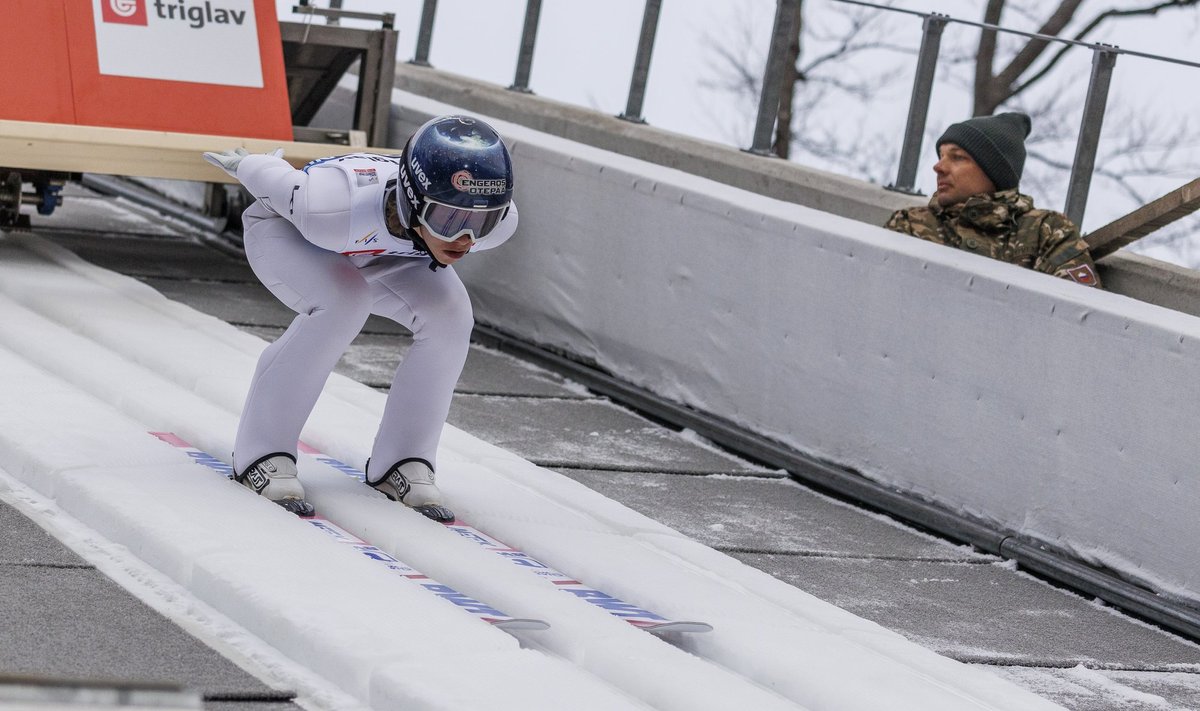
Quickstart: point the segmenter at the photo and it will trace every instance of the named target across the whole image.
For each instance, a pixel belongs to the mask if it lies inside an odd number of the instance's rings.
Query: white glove
[[[205,160],[220,168],[232,177],[237,178],[237,169],[242,160],[250,154],[246,149],[239,147],[234,149],[218,152],[206,152],[202,154]],[[283,156],[283,148],[278,148],[267,155],[279,158]]]

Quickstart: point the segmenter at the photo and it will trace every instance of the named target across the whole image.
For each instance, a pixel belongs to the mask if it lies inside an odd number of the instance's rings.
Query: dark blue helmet
[[[498,134],[488,123],[468,116],[454,115],[435,118],[416,131],[406,144],[401,161],[397,199],[404,224],[414,228],[419,224],[423,225],[437,238],[450,242],[465,233],[479,240],[493,229],[503,217],[512,199],[514,181],[510,154]]]

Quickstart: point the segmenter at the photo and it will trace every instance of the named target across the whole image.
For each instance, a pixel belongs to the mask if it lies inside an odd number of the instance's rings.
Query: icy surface
[[[226,461],[249,375],[264,341],[175,303],[135,281],[101,270],[30,235],[0,239],[0,387],[13,407],[0,409],[0,469],[94,533],[95,546],[120,546],[220,615],[365,706],[382,709],[523,709],[567,706],[574,709],[768,709],[1035,710],[1059,707],[981,669],[946,659],[705,546],[568,479],[448,426],[439,458],[447,501],[467,522],[594,587],[667,616],[709,622],[715,631],[663,641],[563,592],[309,457],[301,457],[301,476],[321,514],[412,566],[513,616],[544,618],[550,630],[505,634],[383,568],[146,433],[168,430]],[[355,467],[363,465],[385,397],[368,387],[335,375],[303,435],[307,443]]]
[[[1200,694],[1192,688],[1193,676],[1186,673],[1157,672],[1153,673],[1124,670],[1095,670],[1080,666],[1067,669],[1056,669],[1021,667],[998,667],[996,672],[1050,698],[1060,698],[1076,711],[1114,711],[1152,709],[1167,711],[1190,710],[1200,708]],[[1164,697],[1172,698],[1176,703],[1168,702]]]
[[[200,601],[186,589],[144,563],[123,546],[110,542],[50,501],[0,469],[0,500],[36,521],[76,554],[168,619],[276,688],[293,690],[300,703],[318,708],[335,708],[344,711],[368,711],[366,707],[315,673],[293,662],[214,609]]]

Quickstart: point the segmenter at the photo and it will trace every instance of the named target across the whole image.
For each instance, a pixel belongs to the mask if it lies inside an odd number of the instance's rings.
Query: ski
[[[657,634],[671,632],[703,633],[712,631],[712,626],[705,622],[669,619],[654,612],[629,603],[587,585],[537,560],[521,550],[511,547],[468,524],[456,520],[443,523],[448,529],[542,578],[547,579],[559,588],[603,609],[636,627]],[[365,482],[365,474],[360,470],[322,453],[301,441],[298,451],[346,475]]]
[[[379,548],[355,536],[328,519],[319,516],[299,517],[336,540],[354,548],[363,555],[397,574],[411,580],[425,589],[500,629],[509,630],[543,630],[549,628],[549,624],[543,620],[513,617],[450,587],[434,580]],[[232,480],[236,473],[230,465],[208,453],[196,448],[175,434],[167,432],[149,432],[156,438],[179,449],[195,462]]]
[[[457,521],[444,524],[454,532],[542,578],[547,579],[559,588],[603,609],[637,627],[652,632],[708,632],[712,630],[711,625],[702,622],[668,619],[656,613],[624,601],[587,585],[537,560],[525,552],[507,545],[472,526]]]

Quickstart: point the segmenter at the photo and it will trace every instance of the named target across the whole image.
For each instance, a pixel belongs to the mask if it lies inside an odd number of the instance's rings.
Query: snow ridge
[[[562,705],[585,709],[858,709],[987,710],[1061,708],[987,672],[948,660],[699,544],[586,488],[447,425],[439,458],[447,501],[466,521],[588,584],[670,617],[710,621],[715,632],[661,641],[558,589],[308,457],[301,457],[301,477],[317,510],[347,530],[457,589],[517,616],[546,619],[552,629],[504,634],[388,572],[376,570],[354,552],[273,505],[197,468],[186,456],[145,433],[169,430],[224,460],[231,448],[238,413],[262,340],[171,301],[136,281],[99,269],[31,235],[0,240],[0,381],[12,400],[28,406],[0,411],[0,466],[290,657],[372,707],[526,709]],[[362,468],[383,404],[382,394],[335,374],[302,437],[337,459]]]

